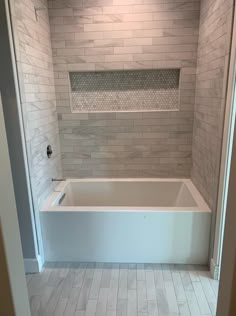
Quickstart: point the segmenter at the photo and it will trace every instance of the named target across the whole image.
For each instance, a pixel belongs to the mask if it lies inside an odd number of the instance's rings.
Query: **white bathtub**
[[[209,241],[211,220],[211,212],[201,196],[191,181],[186,179],[75,179],[62,182],[46,202],[41,213],[41,221],[45,260],[52,261],[134,262],[204,264],[208,262]]]

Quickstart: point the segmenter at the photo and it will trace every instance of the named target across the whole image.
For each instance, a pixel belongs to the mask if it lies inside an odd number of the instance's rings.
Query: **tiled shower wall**
[[[20,82],[21,105],[23,112],[23,118],[25,127],[27,147],[29,167],[34,201],[34,205],[38,210],[42,203],[52,190],[52,177],[59,177],[61,173],[60,155],[57,118],[56,109],[56,101],[52,58],[52,54],[47,6],[47,0],[12,0],[11,3],[13,27],[16,47],[16,56]],[[46,148],[48,144],[52,144],[53,152],[52,158],[48,159],[46,153]],[[46,8],[39,11],[38,19],[36,19],[34,8]]]
[[[69,177],[189,177],[191,168],[192,137],[196,65],[199,19],[199,0],[166,0],[69,0],[65,1],[54,0],[49,2],[49,9],[53,55],[60,140],[61,146],[63,176]],[[181,68],[180,99],[180,111],[125,113],[101,113],[79,114],[71,113],[69,98],[69,92],[68,71],[95,71],[133,69],[152,69],[155,68]]]
[[[225,101],[230,43],[233,0],[202,0],[201,5],[200,28],[197,66],[195,110],[194,121],[193,146],[193,162],[192,177],[194,182],[212,209],[216,210],[218,184],[219,180],[220,161],[224,119]]]
[[[34,7],[46,7],[47,1],[12,0],[15,10],[13,17],[18,67],[20,71],[22,103],[25,123],[31,175],[35,200],[38,206],[51,191],[51,177],[60,176],[60,159],[56,110],[56,98],[59,123],[62,157],[63,172],[66,177],[138,176],[189,177],[191,168],[193,106],[195,98],[195,117],[193,143],[193,160],[192,177],[196,185],[212,208],[215,209],[219,172],[219,168],[225,101],[225,78],[227,69],[233,0],[202,0],[196,88],[196,99],[194,95],[199,15],[199,1],[127,0],[123,2],[114,0],[90,0],[86,1],[76,0],[59,1],[49,1],[56,93],[55,97],[51,49],[47,10],[41,10],[37,21],[35,17]],[[71,114],[69,96],[68,71],[81,71],[160,68],[181,67],[180,111],[129,113]],[[54,154],[52,160],[47,160],[45,148],[48,143],[53,144]]]

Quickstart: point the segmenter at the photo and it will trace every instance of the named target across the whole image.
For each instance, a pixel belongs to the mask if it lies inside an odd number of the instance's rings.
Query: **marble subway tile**
[[[223,117],[220,113],[224,112],[225,108],[225,95],[226,81],[222,80],[228,71],[228,63],[224,63],[227,55],[227,48],[230,41],[226,33],[227,25],[232,23],[232,9],[233,1],[228,1],[227,4],[223,1],[216,1],[213,6],[210,0],[204,2],[200,19],[198,57],[198,63],[196,71],[196,86],[195,113],[193,133],[193,166],[191,175],[194,182],[213,211],[216,211],[218,184],[221,151],[220,146],[222,141],[223,129]]]
[[[61,149],[63,157],[62,164],[64,175],[70,177],[150,177],[189,176],[191,168],[191,156],[194,98],[193,87],[195,82],[200,4],[199,0],[190,1],[182,0],[164,2],[160,0],[124,0],[120,1],[100,0],[88,0],[81,5],[81,1],[69,0],[66,7],[63,1],[50,2],[51,35],[54,49],[54,66],[56,90],[57,108],[59,115],[59,130]],[[70,107],[70,100],[66,91],[67,71],[97,71],[150,69],[155,68],[181,68],[180,103],[180,110],[171,112],[107,113],[86,113],[80,114],[67,112]],[[35,69],[29,68],[30,74]],[[217,61],[211,63],[217,66]]]

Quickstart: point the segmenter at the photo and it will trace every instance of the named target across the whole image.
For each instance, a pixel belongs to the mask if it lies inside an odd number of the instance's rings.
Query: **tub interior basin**
[[[116,207],[186,207],[197,207],[197,202],[190,187],[184,181],[105,181],[70,181],[64,185],[63,194],[56,200],[54,205],[69,207],[74,206],[105,207],[109,206]]]

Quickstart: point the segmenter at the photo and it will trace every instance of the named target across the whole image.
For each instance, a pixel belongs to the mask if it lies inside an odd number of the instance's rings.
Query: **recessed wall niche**
[[[107,71],[101,72],[70,72],[69,76],[71,91],[71,109],[73,113],[90,112],[116,112],[149,111],[170,111],[179,109],[179,95],[180,69],[152,69],[150,70]]]

